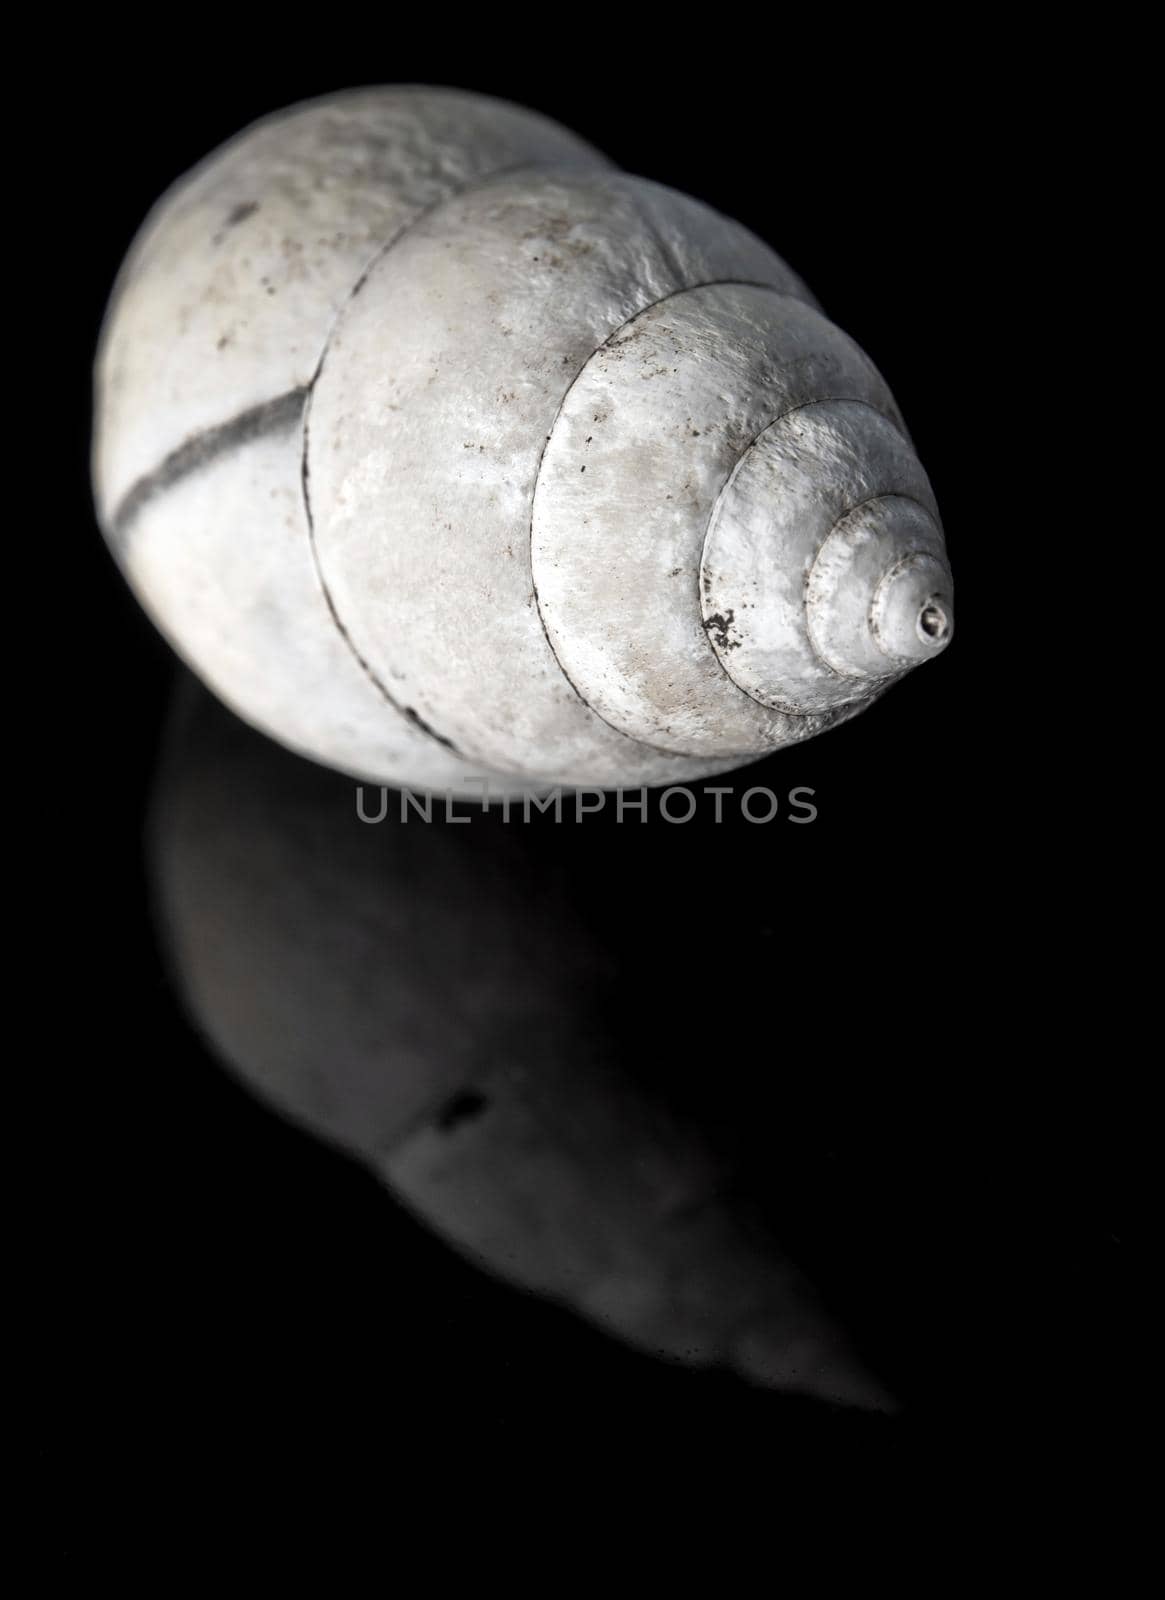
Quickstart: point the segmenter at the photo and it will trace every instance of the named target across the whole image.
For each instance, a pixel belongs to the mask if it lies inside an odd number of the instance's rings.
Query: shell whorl
[[[877,692],[880,682],[845,680],[814,651],[807,620],[806,585],[814,559],[837,519],[873,493],[917,494],[933,509],[933,498],[884,382],[856,345],[805,302],[752,285],[724,284],[693,289],[645,312],[598,353],[568,394],[547,449],[534,502],[534,577],[549,635],[571,679],[605,718],[629,734],[680,754],[704,757],[757,754],[819,731]]]
[[[792,409],[762,432],[738,462],[709,522],[702,558],[701,589],[705,620],[720,662],[733,681],[759,702],[794,713],[819,712],[865,700],[947,642],[950,632],[950,584],[933,492],[909,441],[884,412],[853,400],[821,400]],[[920,619],[926,606],[933,609],[933,633],[923,633]]]
[[[570,134],[513,107],[449,91],[379,90],[309,104],[257,125],[206,162],[155,209],[129,259],[110,311],[99,360],[95,474],[104,524],[135,588],[179,649],[228,704],[293,748],[374,780],[473,792],[481,776],[499,791],[557,783],[611,786],[682,782],[809,736],[850,715],[950,636],[950,588],[934,501],[885,383],[859,348],[820,314],[803,284],[764,243],[693,199],[615,171]]]

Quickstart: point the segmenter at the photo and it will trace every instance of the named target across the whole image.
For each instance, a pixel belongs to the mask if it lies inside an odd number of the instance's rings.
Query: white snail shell
[[[935,500],[883,378],[768,246],[697,201],[617,171],[572,135],[534,114],[474,95],[427,89],[372,89],[336,96],[278,114],[240,135],[164,196],[137,239],[115,291],[99,351],[94,472],[102,524],[136,592],[188,662],[243,717],[301,753],[376,781],[464,791],[486,777],[496,792],[557,783],[614,786],[675,782],[728,768],[834,725],[947,644],[952,630],[951,584]]]

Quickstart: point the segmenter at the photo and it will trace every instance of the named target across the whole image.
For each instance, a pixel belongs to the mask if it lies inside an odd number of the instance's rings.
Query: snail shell
[[[98,354],[94,474],[102,525],[135,590],[187,661],[244,718],[303,754],[373,780],[465,792],[487,778],[494,794],[557,783],[615,786],[679,782],[732,767],[843,721],[950,640],[951,586],[935,499],[886,384],[861,349],[823,316],[804,285],[767,245],[697,201],[618,171],[571,134],[519,108],[452,91],[376,88],[295,107],[243,133],[176,186],[146,222],[116,286]]]

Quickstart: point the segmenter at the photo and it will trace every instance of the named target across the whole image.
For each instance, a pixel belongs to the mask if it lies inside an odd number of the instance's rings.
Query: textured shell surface
[[[378,782],[495,795],[553,784],[639,787],[722,771],[844,721],[951,638],[950,580],[935,501],[884,379],[768,245],[698,201],[619,171],[575,136],[535,113],[458,90],[362,89],[289,109],[248,128],[179,182],[147,218],[114,288],[97,362],[94,480],[102,526],[133,588],[177,649],[227,705],[268,734],[323,763]]]

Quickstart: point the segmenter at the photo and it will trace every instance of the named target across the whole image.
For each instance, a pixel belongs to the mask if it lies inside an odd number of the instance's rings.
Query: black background
[[[1050,194],[1073,180],[1068,132],[1036,105],[1043,65],[1013,55],[1008,40],[826,29],[814,37],[735,15],[670,23],[671,47],[657,50],[643,20],[619,33],[573,17],[537,36],[515,16],[467,38],[450,24],[421,37],[364,25],[357,45],[305,41],[281,23],[262,46],[171,37],[143,49],[113,34],[83,46],[56,83],[69,198],[40,292],[54,306],[50,424],[34,429],[47,583],[65,582],[56,648],[37,652],[52,734],[36,786],[61,869],[43,895],[33,962],[47,989],[29,1016],[28,1055],[43,1105],[24,1237],[33,1267],[29,1385],[39,1416],[32,1460],[45,1486],[50,1545],[85,1565],[72,1508],[97,1498],[198,1485],[209,1539],[226,1516],[231,1484],[289,1469],[306,1483],[349,1467],[371,1484],[397,1466],[449,1504],[494,1490],[584,1473],[596,1497],[618,1464],[647,1484],[745,1468],[758,1486],[821,1463],[871,1489],[905,1473],[939,1499],[976,1494],[1056,1439],[1103,1460],[1124,1429],[1130,1182],[1124,1106],[1137,1064],[1122,1040],[1122,996],[1071,933],[1097,865],[1085,858],[1095,764],[1070,788],[1050,774],[1061,754],[1072,675],[1039,663],[1064,633],[1033,552],[1058,446],[1022,420],[1038,356],[1037,245]],[[255,116],[311,94],[372,81],[454,83],[531,104],[576,129],[626,167],[701,197],[771,241],[887,375],[933,481],[946,524],[960,621],[953,648],[852,725],[757,767],[754,782],[814,788],[820,815],[812,827],[646,829],[634,885],[641,904],[697,861],[721,874],[728,910],[765,917],[778,958],[751,964],[773,994],[744,1024],[755,1059],[756,1127],[770,1127],[789,1195],[791,1240],[907,1397],[896,1422],[849,1417],[657,1364],[474,1272],[395,1206],[371,1175],[272,1116],[213,1061],[175,1004],[152,933],[140,835],[175,665],[120,581],[95,528],[87,482],[89,366],[104,301],[122,255],[150,203],[184,169]],[[714,908],[697,900],[671,948],[642,956],[656,995],[681,999],[719,937]]]

